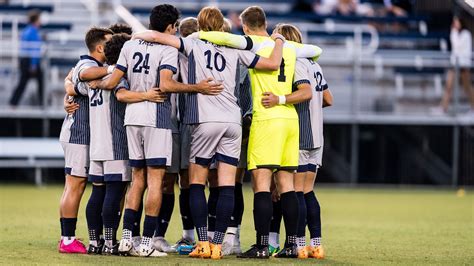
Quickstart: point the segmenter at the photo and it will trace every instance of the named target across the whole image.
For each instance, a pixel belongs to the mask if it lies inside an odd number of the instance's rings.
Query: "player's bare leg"
[[[276,183],[280,197],[282,209],[282,214],[285,226],[286,236],[285,247],[275,256],[280,257],[297,257],[297,251],[296,243],[297,234],[299,209],[298,208],[298,199],[294,187],[294,173],[285,170],[281,170],[276,173]]]
[[[308,258],[308,254],[306,246],[305,236],[306,220],[307,211],[306,210],[306,205],[304,197],[304,188],[305,182],[306,172],[298,172],[294,174],[294,185],[298,200],[299,217],[298,221],[297,236],[298,258],[304,259]]]
[[[190,257],[209,258],[211,254],[210,249],[207,231],[207,204],[204,190],[209,172],[208,167],[190,162],[189,168],[190,184],[190,203],[191,212],[198,236],[198,242],[196,248],[189,255]]]
[[[320,206],[315,194],[313,190],[317,174],[317,169],[316,172],[307,171],[304,184],[304,196],[307,209],[307,219],[308,227],[310,234],[310,242],[309,255],[313,258],[324,259],[324,250],[321,244],[321,223]]]
[[[60,253],[61,251],[61,244],[69,247],[67,248],[76,253],[85,253],[86,249],[84,245],[76,240],[75,235],[75,230],[76,228],[78,211],[81,199],[86,185],[87,179],[83,177],[78,177],[70,175],[66,175],[65,187],[60,201],[60,214],[61,232]],[[72,244],[75,246],[70,246]]]
[[[133,235],[132,233],[140,223],[139,210],[142,203],[143,194],[147,185],[146,178],[147,170],[143,167],[144,168],[132,167],[132,182],[127,193],[126,198],[124,214],[123,221],[123,229],[122,238],[119,247],[119,252],[125,254],[129,254],[133,247],[132,237]]]
[[[145,218],[144,220],[142,237],[139,251],[141,256],[146,256],[157,257],[166,256],[166,253],[161,252],[157,250],[153,247],[153,242],[152,240],[157,223],[158,215],[160,211],[162,199],[162,187],[163,181],[165,174],[165,167],[147,167],[147,177],[146,177],[148,189],[144,203],[145,211]]]
[[[163,252],[172,252],[177,251],[172,248],[166,240],[165,237],[172,214],[174,207],[175,198],[174,191],[174,185],[178,177],[178,173],[166,173],[163,180],[162,189],[163,194],[160,212],[157,221],[157,225],[154,236],[153,241],[156,249]]]
[[[218,178],[217,170],[215,169],[211,169],[210,168],[208,177],[209,195],[207,203],[208,207],[208,234],[209,240],[212,240],[214,236],[215,227],[216,221],[216,212],[218,197],[219,197]]]
[[[215,234],[211,241],[211,259],[222,259],[222,244],[224,240],[225,233],[229,224],[233,212],[235,200],[235,178],[237,169],[236,166],[222,162],[218,162],[217,170],[218,182],[218,198],[216,206]]]

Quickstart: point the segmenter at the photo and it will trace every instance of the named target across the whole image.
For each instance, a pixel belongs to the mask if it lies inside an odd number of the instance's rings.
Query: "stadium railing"
[[[47,139],[43,138],[0,138],[0,168],[33,168],[35,172],[35,185],[43,185],[42,173],[42,169],[47,168],[64,168],[64,155],[60,144],[57,138],[51,138]]]

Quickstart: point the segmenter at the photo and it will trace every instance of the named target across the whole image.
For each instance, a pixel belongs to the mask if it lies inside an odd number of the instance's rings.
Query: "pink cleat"
[[[86,254],[87,252],[87,250],[83,243],[76,239],[74,241],[68,245],[66,245],[62,242],[64,241],[62,239],[59,246],[59,252],[62,253],[71,253]]]

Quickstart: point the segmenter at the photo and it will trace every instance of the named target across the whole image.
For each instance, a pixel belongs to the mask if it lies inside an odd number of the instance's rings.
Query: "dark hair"
[[[100,44],[106,40],[105,36],[108,35],[113,35],[113,32],[109,29],[107,28],[93,27],[91,29],[90,28],[86,34],[85,40],[86,44],[86,45],[89,51],[92,52],[95,50],[96,46]]]
[[[117,23],[112,25],[108,28],[115,34],[124,33],[130,35],[132,35],[133,32],[132,27],[131,27],[127,24],[119,23]]]
[[[169,25],[175,25],[180,15],[179,11],[173,6],[168,4],[163,4],[154,7],[151,12],[150,17],[149,27],[151,30],[155,30],[160,32],[164,32]]]
[[[121,34],[114,34],[110,40],[106,42],[104,49],[104,53],[106,58],[106,62],[108,65],[112,65],[117,63],[121,50],[125,43],[126,42],[131,39],[130,35],[123,33],[119,33]]]
[[[33,9],[28,12],[28,21],[30,24],[35,23],[40,19],[41,14],[41,10],[37,9]]]
[[[263,29],[265,29],[266,25],[266,16],[264,11],[261,7],[257,6],[251,6],[247,8],[240,14],[240,17],[242,21],[242,23],[252,30]]]

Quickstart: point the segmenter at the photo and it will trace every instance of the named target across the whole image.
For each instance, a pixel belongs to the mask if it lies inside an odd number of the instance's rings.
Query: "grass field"
[[[429,190],[320,188],[317,193],[323,209],[323,242],[326,249],[327,257],[324,261],[271,259],[267,261],[239,260],[234,257],[227,257],[218,262],[203,260],[190,259],[184,256],[172,255],[165,258],[143,258],[103,257],[83,255],[62,255],[57,252],[57,243],[59,236],[58,202],[63,188],[57,186],[43,187],[0,185],[0,264],[96,264],[111,265],[135,263],[144,264],[219,264],[223,265],[236,264],[340,264],[408,264],[412,265],[427,264],[459,265],[474,264],[474,198],[471,190],[461,197],[454,191],[442,190]],[[245,187],[246,205],[242,229],[242,240],[243,248],[250,246],[254,240],[252,212],[252,197],[250,187]],[[167,235],[168,240],[175,241],[180,237],[181,228],[177,202]],[[81,207],[77,236],[87,239],[84,209],[89,189]]]

